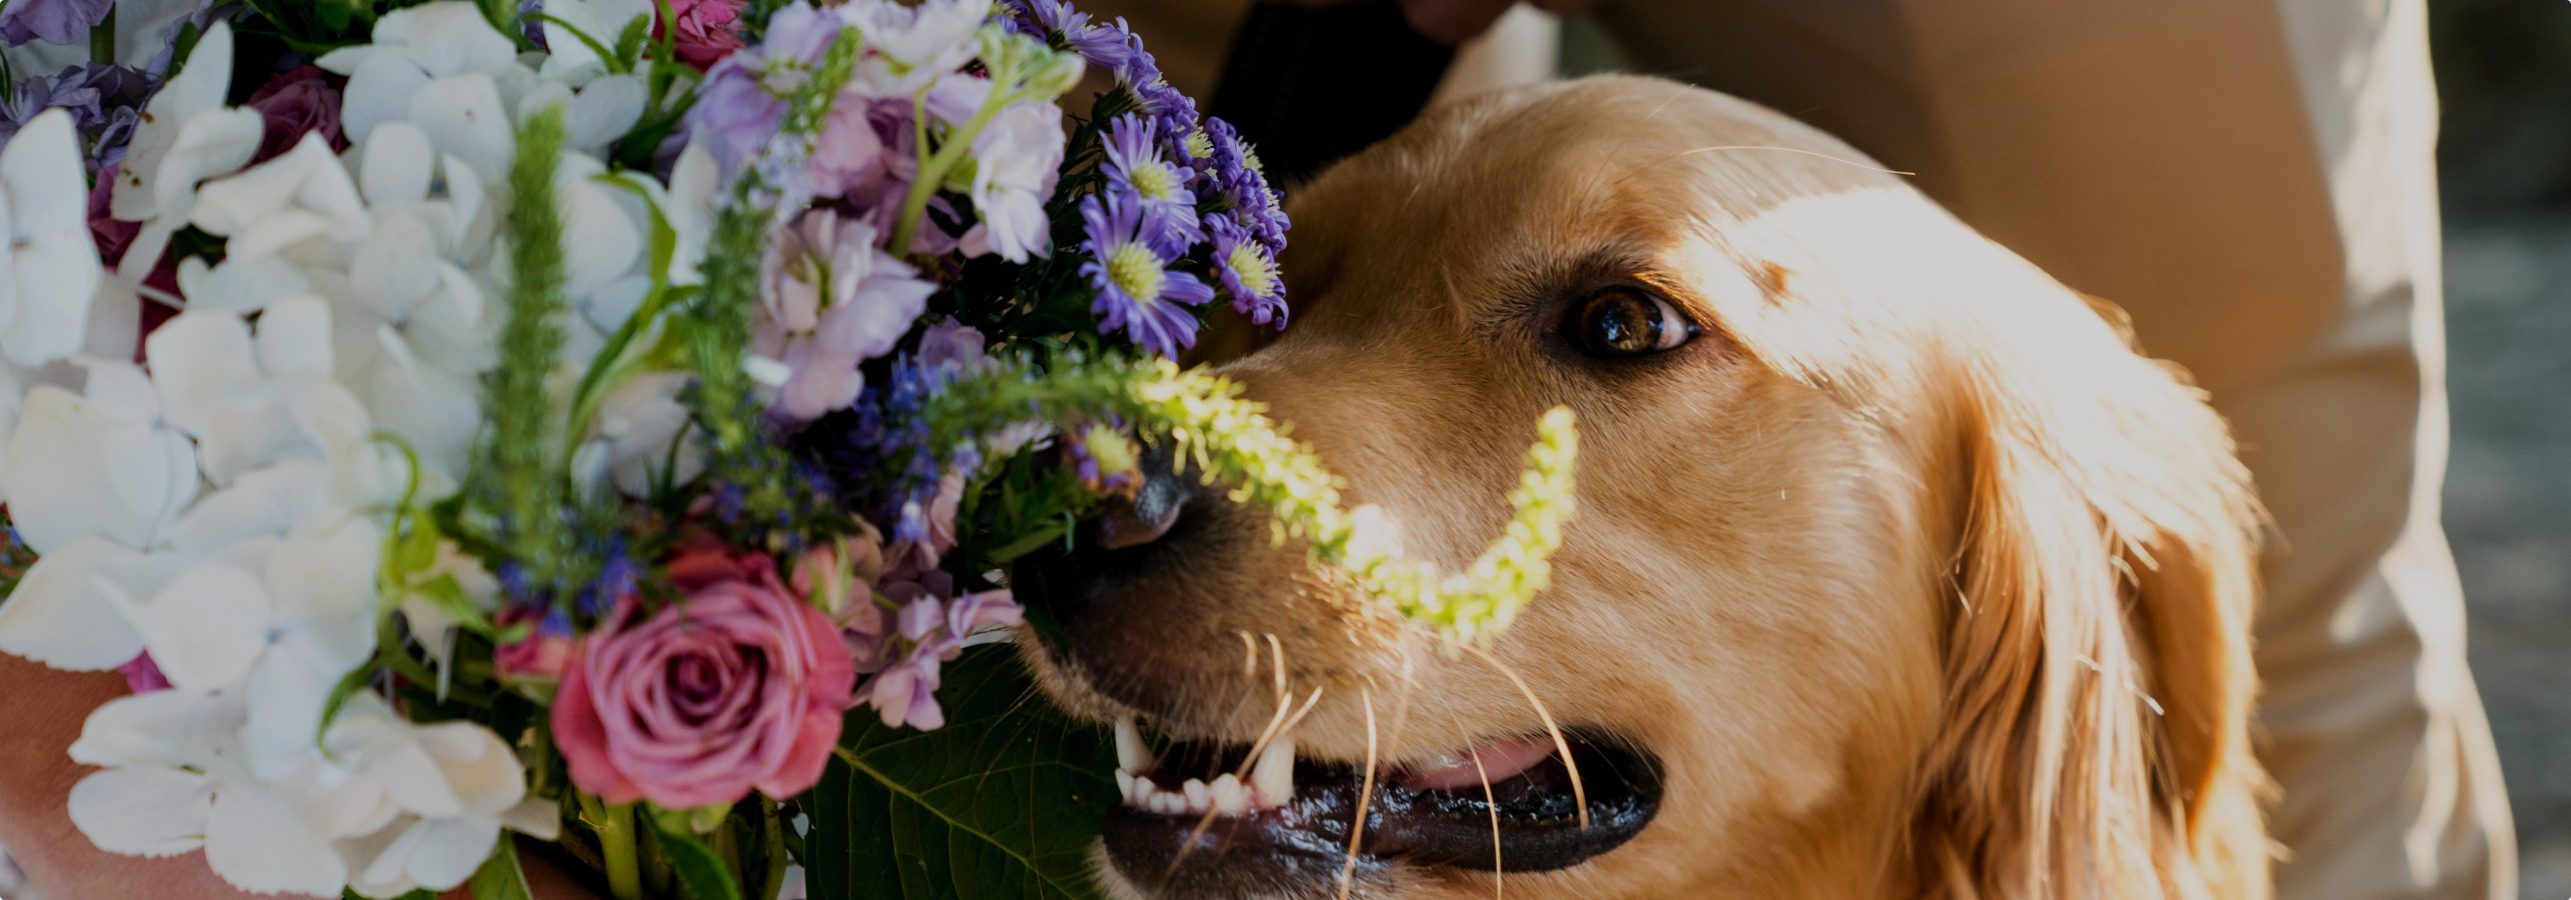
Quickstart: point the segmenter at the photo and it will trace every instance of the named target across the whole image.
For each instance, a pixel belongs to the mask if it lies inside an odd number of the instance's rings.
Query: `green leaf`
[[[640,58],[644,42],[650,38],[652,18],[647,15],[631,18],[617,40],[614,57],[607,64],[619,72],[630,71],[632,62]]]
[[[699,900],[742,900],[736,877],[713,850],[692,836],[679,831],[659,830],[657,836],[675,874],[689,896]]]
[[[532,900],[533,895],[518,861],[514,841],[508,833],[502,832],[493,853],[468,881],[472,900]]]
[[[971,650],[947,666],[940,696],[949,724],[932,732],[887,728],[870,708],[852,712],[839,752],[819,785],[802,799],[813,821],[804,857],[813,897],[1022,898],[1085,900],[1104,896],[1089,878],[1088,852],[1116,795],[1113,751],[1102,731],[1068,721],[1041,701],[1011,647],[993,646]]]

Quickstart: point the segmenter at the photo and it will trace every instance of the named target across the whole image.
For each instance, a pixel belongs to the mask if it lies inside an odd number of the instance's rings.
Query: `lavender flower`
[[[848,406],[858,398],[864,380],[857,369],[864,360],[887,353],[917,318],[936,284],[920,278],[911,266],[878,247],[877,230],[867,223],[823,208],[805,213],[772,242],[764,267],[754,349],[761,356],[784,363],[788,373],[777,394],[774,411],[788,420],[807,421]]]
[[[100,171],[121,161],[139,120],[139,111],[159,83],[139,68],[108,64],[77,65],[51,76],[28,76],[0,98],[0,146],[4,146],[24,123],[49,107],[69,110],[83,145],[90,176],[95,179]]]
[[[1060,110],[1050,102],[1022,101],[1003,108],[973,141],[974,172],[969,191],[979,222],[965,237],[967,253],[985,249],[1011,262],[1022,263],[1032,256],[1048,255],[1051,227],[1043,206],[1053,193],[1065,147]]]
[[[1099,292],[1091,310],[1101,318],[1100,333],[1124,330],[1133,343],[1148,352],[1170,357],[1194,343],[1198,321],[1192,308],[1212,299],[1212,288],[1188,273],[1171,270],[1170,264],[1188,250],[1171,228],[1151,215],[1141,199],[1130,194],[1111,193],[1084,198],[1081,208],[1091,259],[1080,267]]]
[[[1284,328],[1287,311],[1282,281],[1273,253],[1228,214],[1216,214],[1206,219],[1212,235],[1214,271],[1231,298],[1233,307],[1259,325],[1274,323],[1280,329]]]
[[[840,29],[838,18],[799,1],[777,11],[770,21],[761,47],[731,53],[709,70],[686,120],[689,132],[704,141],[727,174],[738,172],[758,156],[761,149],[777,131],[791,94],[809,78]]]
[[[1009,22],[1013,30],[1045,39],[1056,46],[1069,49],[1079,54],[1091,65],[1116,71],[1127,65],[1138,48],[1138,43],[1121,16],[1109,24],[1093,24],[1088,14],[1074,10],[1066,0],[1004,0],[1013,14]]]
[[[1106,160],[1104,168],[1111,189],[1139,197],[1146,210],[1168,225],[1185,244],[1192,245],[1205,241],[1205,232],[1198,219],[1195,193],[1188,188],[1189,171],[1163,157],[1160,146],[1158,121],[1128,113],[1114,121],[1107,130],[1103,143]]]
[[[112,0],[11,0],[0,12],[0,42],[13,47],[35,39],[54,44],[77,44],[86,40],[91,29],[103,21],[113,5]]]
[[[1239,222],[1274,254],[1284,251],[1290,222],[1257,162],[1256,154],[1229,123],[1211,116],[1204,121],[1203,131],[1210,152],[1197,162],[1197,177],[1193,184],[1200,193],[1209,193],[1221,199],[1224,206],[1233,212]]]

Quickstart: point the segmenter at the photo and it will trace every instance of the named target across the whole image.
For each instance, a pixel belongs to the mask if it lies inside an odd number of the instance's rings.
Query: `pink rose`
[[[307,133],[318,132],[335,151],[348,147],[341,130],[339,90],[332,86],[330,74],[317,67],[305,65],[280,73],[251,95],[245,106],[261,113],[264,125],[262,143],[253,158],[253,163],[274,158],[289,150]]]
[[[672,35],[673,46],[681,61],[702,71],[746,45],[736,25],[744,0],[673,0],[671,8],[675,28]]]
[[[609,620],[575,646],[550,718],[574,784],[614,805],[646,798],[662,808],[683,809],[738,802],[754,789],[774,798],[789,798],[817,784],[841,730],[842,714],[852,705],[856,668],[830,619],[786,590],[769,558],[696,543],[682,549],[665,567],[686,599],[652,612],[638,597],[624,597]]]
[[[561,679],[571,656],[573,641],[567,623],[538,609],[521,607],[502,612],[494,621],[503,629],[522,624],[530,626],[529,632],[522,639],[497,646],[494,650],[494,663],[498,674],[504,679],[552,682]]]

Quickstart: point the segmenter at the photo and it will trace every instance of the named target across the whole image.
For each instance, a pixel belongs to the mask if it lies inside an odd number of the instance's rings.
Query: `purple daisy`
[[[1204,242],[1206,236],[1195,209],[1197,197],[1188,187],[1188,170],[1166,158],[1160,149],[1158,122],[1128,113],[1109,125],[1103,144],[1106,161],[1103,169],[1113,190],[1139,198],[1148,217],[1157,218],[1187,247]]]
[[[1005,0],[1013,14],[1009,23],[1013,30],[1032,35],[1080,54],[1091,65],[1111,70],[1120,70],[1129,63],[1138,44],[1121,17],[1114,20],[1112,25],[1104,23],[1093,24],[1088,14],[1074,10],[1067,0]]]
[[[1230,124],[1219,118],[1207,117],[1201,132],[1205,140],[1205,155],[1192,161],[1197,171],[1190,184],[1197,193],[1218,198],[1244,228],[1257,237],[1271,254],[1283,252],[1290,223],[1259,165],[1255,152]]]
[[[1275,257],[1268,247],[1227,214],[1215,214],[1206,219],[1212,238],[1215,273],[1231,298],[1233,307],[1257,324],[1273,324],[1281,330],[1286,324],[1287,307],[1284,298],[1284,289]]]
[[[1192,308],[1212,300],[1213,288],[1192,275],[1170,269],[1170,264],[1187,251],[1167,226],[1154,221],[1143,201],[1128,194],[1108,193],[1084,198],[1081,207],[1090,259],[1080,269],[1099,291],[1091,310],[1100,317],[1099,332],[1105,334],[1123,330],[1134,344],[1147,351],[1172,358],[1194,342],[1198,321]]]

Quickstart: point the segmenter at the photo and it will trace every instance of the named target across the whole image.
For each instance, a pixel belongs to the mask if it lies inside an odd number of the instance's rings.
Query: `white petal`
[[[271,253],[255,259],[229,258],[213,267],[194,257],[180,261],[178,271],[179,284],[191,312],[215,312],[247,315],[258,311],[276,297],[307,292],[311,282],[297,266]]]
[[[557,802],[543,798],[530,798],[509,809],[500,816],[502,824],[512,831],[543,841],[554,841],[559,839],[562,812]]]
[[[233,42],[229,25],[218,19],[199,38],[183,68],[152,96],[125,156],[118,181],[111,194],[111,214],[126,221],[142,221],[157,212],[157,199],[149,173],[157,174],[162,161],[175,144],[179,127],[198,115],[221,107],[228,91],[232,72]]]
[[[526,797],[525,772],[509,745],[487,727],[472,722],[454,721],[419,727],[419,740],[440,766],[440,774],[461,806],[461,810],[478,815],[496,815],[520,803]]]
[[[374,307],[397,317],[406,316],[412,308],[440,286],[440,261],[436,254],[437,241],[427,225],[414,216],[396,213],[384,217],[355,255],[349,275],[354,286]]]
[[[342,120],[344,135],[353,142],[374,145],[374,132],[384,125],[408,116],[411,97],[430,81],[429,76],[404,54],[393,52],[374,52],[355,62],[343,93]],[[323,57],[326,63],[338,53]]]
[[[493,73],[515,64],[515,45],[510,39],[493,29],[472,3],[431,3],[386,14],[375,27],[374,38],[378,44],[400,44],[431,76],[442,77],[470,72]]]
[[[406,837],[409,845],[404,868],[411,880],[432,891],[442,891],[459,886],[490,856],[500,836],[500,823],[494,818],[475,817],[424,821],[414,826]]]
[[[417,204],[428,198],[436,156],[425,134],[408,122],[386,122],[377,134],[365,143],[360,185],[366,199],[376,210],[400,210]],[[407,97],[400,108],[407,110]]]
[[[319,160],[306,150],[309,140],[282,155],[241,172],[209,182],[197,191],[190,221],[199,228],[218,236],[231,236],[240,233],[259,220],[290,208],[297,186],[307,179]]]
[[[254,778],[270,781],[285,777],[312,764],[318,758],[321,715],[331,689],[348,669],[329,665],[282,642],[264,655],[251,674],[245,696],[248,717],[239,732],[242,761]]]
[[[5,230],[0,230],[10,271],[4,276],[16,298],[16,310],[0,333],[0,351],[18,365],[34,367],[79,351],[102,275],[98,254],[85,225],[85,178],[79,148],[68,112],[57,109],[35,116],[0,152],[0,204],[8,207]]]
[[[118,424],[101,433],[99,453],[107,475],[108,495],[155,533],[188,505],[199,489],[199,451],[186,437],[176,431],[145,424]],[[210,455],[206,458],[208,474],[216,474],[214,466],[240,457],[242,453],[218,457]]]
[[[514,135],[494,82],[488,75],[470,74],[436,80],[426,85],[413,95],[406,118],[420,127],[439,151],[456,155],[473,167],[486,181],[497,182],[505,178],[514,146]]]
[[[88,765],[116,767],[201,768],[240,727],[246,713],[239,697],[229,694],[204,694],[176,688],[117,698],[101,705],[88,716],[80,736],[67,751],[72,760]]]
[[[340,508],[325,508],[300,525],[268,563],[264,576],[279,605],[309,616],[329,618],[366,615],[373,607],[382,533],[372,517]]]
[[[99,578],[106,573],[139,562],[142,554],[95,538],[81,538],[42,555],[26,573],[14,593],[0,607],[0,650],[56,668],[78,670],[102,670],[119,666],[141,652],[142,641],[100,588]]]
[[[95,773],[83,778],[71,789],[68,806],[72,823],[99,848],[119,854],[159,857],[192,851],[202,846],[214,802],[214,788],[205,776],[176,769],[117,768]]]
[[[232,173],[251,160],[262,138],[264,125],[258,112],[246,109],[222,109],[195,116],[180,126],[175,142],[151,176],[151,189],[154,193],[152,221],[119,263],[119,273],[140,281],[158,264],[159,248],[146,246],[146,236],[166,241],[168,231],[191,217],[199,182]]]
[[[567,271],[565,290],[572,296],[584,296],[628,272],[641,255],[642,233],[607,187],[585,180],[558,179],[556,189],[562,200],[565,221],[563,231]]]
[[[599,78],[588,83],[569,104],[566,123],[569,138],[575,148],[588,153],[602,153],[611,143],[631,130],[644,112],[647,101],[647,89],[640,75],[621,74]]]
[[[146,546],[157,520],[151,515],[115,498],[110,490],[108,465],[102,443],[104,436],[118,425],[87,399],[52,386],[39,386],[27,395],[7,452],[9,467],[3,474],[13,524],[28,544],[40,554],[51,553],[82,537],[97,536],[127,547]]]
[[[210,563],[184,572],[145,602],[128,610],[128,617],[140,631],[156,665],[178,688],[208,691],[230,688],[244,682],[265,648],[270,611],[268,592],[254,574],[229,565]]]
[[[133,283],[119,277],[101,277],[95,297],[91,302],[82,353],[106,358],[130,359],[139,345],[141,336],[141,298]]]
[[[230,485],[199,499],[162,534],[166,544],[178,552],[208,552],[254,538],[281,538],[320,508],[326,496],[327,467],[319,462],[298,459],[244,474]]]
[[[345,865],[315,826],[312,814],[279,792],[251,786],[228,786],[215,799],[206,828],[205,857],[216,873],[234,886],[253,892],[278,892],[337,897],[348,878]]]
[[[237,382],[258,377],[252,333],[246,321],[237,314],[189,311],[168,320],[146,339],[145,351],[161,406],[170,422],[193,433],[203,433],[215,423],[236,414],[224,401]]]
[[[273,377],[328,378],[332,370],[331,341],[332,326],[328,304],[317,297],[305,295],[290,297],[272,304],[259,320],[255,341],[260,367]]]

